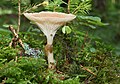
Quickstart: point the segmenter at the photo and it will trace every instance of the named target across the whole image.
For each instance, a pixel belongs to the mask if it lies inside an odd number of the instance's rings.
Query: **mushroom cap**
[[[33,13],[24,13],[25,16],[30,20],[36,23],[41,30],[46,36],[47,38],[47,42],[48,44],[52,44],[53,43],[53,39],[56,32],[59,28],[61,26],[67,22],[68,22],[74,19],[76,16],[72,14],[68,14],[55,12],[47,12],[49,11],[45,12]]]
[[[61,23],[65,23],[70,21],[74,19],[76,16],[72,14],[61,13],[57,12],[53,12],[47,11],[48,12],[45,11],[41,11],[43,12],[35,13],[24,13],[24,14],[29,20],[40,23],[46,22],[53,23],[59,23],[57,24]]]

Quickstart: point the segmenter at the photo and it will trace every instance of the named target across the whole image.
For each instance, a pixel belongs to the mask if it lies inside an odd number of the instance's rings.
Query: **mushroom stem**
[[[55,69],[55,61],[53,55],[53,48],[52,44],[46,44],[45,48],[45,52],[47,56],[48,60],[48,68],[51,69]]]
[[[47,41],[47,43],[45,47],[45,52],[47,56],[48,64],[48,68],[51,69],[55,69],[55,65],[56,67],[54,58],[53,53],[53,44],[52,46],[54,35],[55,37],[55,32],[53,33],[48,33],[50,34],[46,35]]]

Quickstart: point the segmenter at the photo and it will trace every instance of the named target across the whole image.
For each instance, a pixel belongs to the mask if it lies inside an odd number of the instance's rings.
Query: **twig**
[[[29,11],[42,5],[44,4],[42,3],[35,5],[32,7],[24,11],[23,13],[25,13]]]
[[[68,5],[67,9],[68,7],[67,12],[70,13],[70,0],[68,0]]]
[[[17,44],[18,42],[22,47],[23,49],[24,47],[22,40],[21,40],[13,27],[14,26],[9,26],[9,30],[12,32],[14,37],[13,36],[12,40],[9,45],[11,48],[11,46],[15,48],[15,47]]]
[[[15,57],[15,62],[19,61],[18,60],[18,56]]]
[[[22,1],[18,0],[18,24],[17,35],[19,33],[21,20],[21,5],[20,7],[21,2]]]
[[[40,6],[42,5],[45,6],[49,4],[48,0],[47,0],[43,1],[43,2],[33,6],[33,7],[27,9],[21,14],[28,12],[33,9],[35,9]]]
[[[94,75],[95,76],[97,75],[94,73],[89,69],[80,64],[80,66],[81,66],[83,70],[85,70],[90,73]]]
[[[5,84],[6,78],[6,76],[3,81],[2,79],[2,83],[0,83],[1,84]]]
[[[10,24],[9,29],[13,34],[17,39],[18,37],[18,35],[12,25],[11,26]]]
[[[15,30],[12,26],[9,26],[9,30],[13,33],[14,37],[13,36],[12,40],[9,45],[10,47],[14,47],[15,48],[18,43],[22,46],[23,49],[24,47],[24,46],[21,39],[19,37]],[[17,62],[18,58],[18,56],[15,57],[15,62]]]

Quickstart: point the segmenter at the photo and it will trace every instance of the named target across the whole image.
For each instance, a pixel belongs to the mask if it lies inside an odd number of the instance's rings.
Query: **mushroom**
[[[72,14],[68,14],[56,12],[42,11],[44,12],[34,13],[24,13],[25,17],[26,17],[30,20],[34,22],[36,23],[34,24],[37,24],[40,29],[45,35],[47,39],[47,43],[45,47],[45,51],[48,59],[48,68],[53,69],[55,69],[55,60],[54,60],[52,47],[53,39],[57,30],[63,25],[67,22],[68,22],[74,19],[76,16]]]

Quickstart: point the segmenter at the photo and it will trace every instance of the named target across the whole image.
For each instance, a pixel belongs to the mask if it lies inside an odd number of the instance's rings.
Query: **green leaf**
[[[97,21],[92,21],[88,20],[87,22],[93,24],[94,25],[103,26],[110,25],[108,23],[104,23]]]
[[[96,51],[96,49],[92,47],[91,49],[90,47],[90,52],[91,52],[95,53]]]
[[[87,77],[87,75],[77,75],[80,77]]]
[[[110,25],[108,23],[104,23],[100,21],[102,20],[98,17],[88,16],[78,16],[78,19],[82,20],[81,21],[85,20],[83,21],[85,22],[79,22],[83,24],[82,25],[88,26],[92,28],[93,29],[97,28],[95,26],[103,26]],[[96,25],[94,26],[92,25]]]
[[[5,83],[15,83],[15,78],[7,78],[9,79],[5,80]]]
[[[8,9],[4,9],[4,11],[1,7],[0,9],[0,15],[8,14],[12,14],[14,12],[12,10]]]
[[[67,34],[71,33],[71,28],[69,26],[65,26],[62,28],[62,32],[65,34],[66,33]]]
[[[9,30],[3,29],[0,28],[1,35],[2,34],[10,34],[11,32]]]
[[[96,22],[101,22],[101,19],[99,17],[87,16],[77,16],[81,19],[88,20],[98,21]]]
[[[62,31],[65,35],[65,25],[62,29]]]
[[[7,59],[0,59],[1,62],[0,63],[4,63]]]
[[[96,27],[92,25],[89,24],[87,25],[93,29],[96,29]]]

